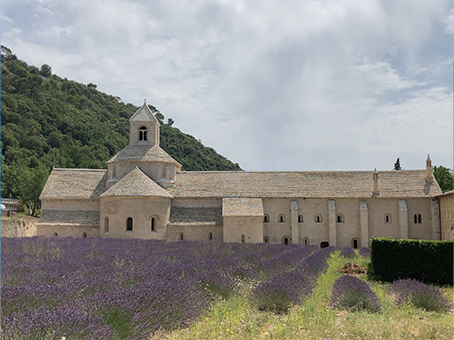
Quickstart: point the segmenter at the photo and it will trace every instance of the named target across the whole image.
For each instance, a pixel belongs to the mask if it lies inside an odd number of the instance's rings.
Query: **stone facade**
[[[440,211],[441,231],[442,235],[441,240],[453,240],[453,191],[450,191],[443,194],[436,196],[439,200],[440,204]]]
[[[380,171],[294,172],[187,172],[159,146],[159,123],[145,103],[130,119],[130,144],[109,160],[107,170],[73,169],[53,169],[41,195],[42,215],[37,226],[37,234],[45,236],[101,237],[179,240],[211,240],[229,242],[258,242],[325,246],[329,245],[359,247],[368,246],[371,237],[382,237],[428,239],[441,239],[440,213],[445,205],[439,186],[432,176],[430,158],[424,170]],[[452,239],[452,196],[451,192],[451,235]]]

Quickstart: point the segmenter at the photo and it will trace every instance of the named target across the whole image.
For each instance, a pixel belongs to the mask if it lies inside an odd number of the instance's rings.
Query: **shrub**
[[[369,248],[365,247],[363,247],[359,249],[359,255],[365,258],[370,257],[371,252]]]
[[[439,288],[425,284],[417,280],[409,279],[401,279],[393,282],[390,288],[390,293],[395,295],[397,304],[400,306],[407,302],[418,308],[422,308],[428,311],[444,312],[449,309],[450,305],[449,301],[443,296]]]
[[[356,258],[356,254],[354,250],[352,248],[348,247],[344,247],[341,251],[339,255],[339,257],[352,258]]]
[[[415,240],[383,238],[372,238],[371,245],[371,262],[376,274],[382,278],[382,280],[391,282],[397,279],[416,279],[426,283],[445,284],[453,285],[453,241]]]
[[[345,309],[353,311],[366,310],[372,312],[380,312],[381,307],[377,297],[366,282],[356,277],[348,275],[344,275],[335,281],[332,292],[332,296],[330,306],[337,309]]]

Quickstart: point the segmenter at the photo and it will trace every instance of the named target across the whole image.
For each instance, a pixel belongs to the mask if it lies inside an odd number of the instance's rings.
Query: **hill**
[[[91,83],[86,85],[52,74],[51,66],[44,64],[39,68],[19,59],[6,47],[2,45],[1,52],[1,147],[2,152],[1,185],[1,197],[17,197],[22,199],[32,215],[39,212],[40,203],[38,198],[52,167],[81,168],[106,168],[106,161],[128,144],[129,128],[129,118],[139,107],[122,102],[120,97],[106,94],[97,90],[97,86]],[[201,170],[236,171],[241,170],[238,164],[234,164],[211,148],[205,146],[193,136],[183,133],[172,125],[174,121],[170,118],[164,123],[165,117],[155,106],[149,105],[161,123],[161,146],[165,151],[182,165],[182,170],[189,171]]]

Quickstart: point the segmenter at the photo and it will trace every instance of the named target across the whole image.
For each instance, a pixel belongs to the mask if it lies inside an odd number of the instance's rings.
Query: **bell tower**
[[[160,125],[157,119],[152,112],[145,101],[141,108],[130,118],[130,140],[129,145],[142,145],[159,146],[159,129]]]

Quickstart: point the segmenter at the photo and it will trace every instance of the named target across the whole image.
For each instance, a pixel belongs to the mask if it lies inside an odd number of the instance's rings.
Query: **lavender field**
[[[200,315],[208,310],[213,302],[229,298],[237,293],[240,287],[246,284],[252,287],[249,299],[260,310],[272,310],[285,313],[291,306],[302,302],[312,291],[317,281],[317,276],[327,269],[327,260],[334,248],[303,247],[296,245],[236,244],[206,242],[188,242],[168,243],[164,241],[72,238],[34,238],[2,238],[2,285],[1,298],[3,339],[10,339],[136,339],[147,339],[157,330],[166,331],[187,327]]]

